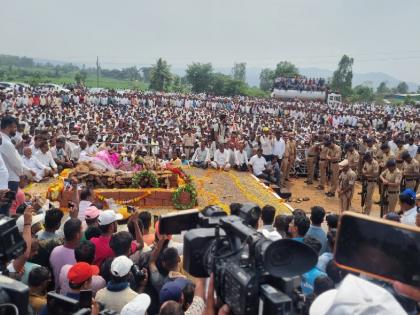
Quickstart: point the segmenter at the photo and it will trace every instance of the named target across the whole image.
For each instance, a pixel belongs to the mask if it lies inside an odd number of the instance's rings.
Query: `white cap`
[[[151,302],[150,296],[144,293],[143,293],[138,295],[132,300],[124,306],[120,313],[122,315],[144,315],[146,312]]]
[[[120,213],[116,213],[112,210],[106,210],[101,212],[98,219],[99,225],[107,225],[119,220],[123,219],[123,217]]]
[[[40,214],[32,216],[32,221],[31,226],[33,226],[38,223],[40,222],[44,222],[45,215],[43,214]],[[23,233],[24,223],[24,215],[22,215],[17,219],[16,224],[17,228],[18,227],[19,232]]]
[[[368,281],[352,275],[347,275],[338,289],[328,290],[317,297],[312,304],[310,308],[310,315],[361,315],[365,314],[386,315],[407,314],[404,310],[391,294],[383,288]]]
[[[110,268],[112,275],[116,276],[117,277],[123,277],[127,275],[131,269],[133,265],[133,261],[126,256],[122,255],[115,258],[111,264],[111,268]]]

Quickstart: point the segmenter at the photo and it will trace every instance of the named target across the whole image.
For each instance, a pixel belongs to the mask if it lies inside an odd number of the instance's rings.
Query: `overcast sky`
[[[194,61],[212,62],[214,66],[230,66],[235,62],[246,61],[248,66],[273,67],[279,60],[289,60],[301,67],[315,67],[335,69],[341,55],[345,53],[355,58],[354,72],[384,72],[403,80],[420,82],[420,0],[206,0],[113,0],[16,0],[2,2],[0,13],[0,53],[23,55],[37,58],[93,64],[98,54],[102,63],[109,67],[120,67],[129,64],[143,65],[152,63],[159,57],[165,58],[173,67],[183,66]]]

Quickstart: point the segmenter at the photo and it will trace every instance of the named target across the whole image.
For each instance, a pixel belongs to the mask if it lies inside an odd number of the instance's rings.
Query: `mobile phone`
[[[71,187],[71,183],[70,179],[66,179],[68,178],[64,179],[64,184],[65,188],[70,188]]]
[[[372,277],[387,281],[392,280],[396,280],[413,286],[420,287],[420,228],[413,226],[406,225],[393,221],[370,217],[365,215],[354,213],[345,213],[340,219],[335,248],[334,259],[339,267],[355,272],[367,274]]]
[[[91,308],[92,306],[92,290],[81,290],[80,293],[79,300],[79,304],[80,308]]]

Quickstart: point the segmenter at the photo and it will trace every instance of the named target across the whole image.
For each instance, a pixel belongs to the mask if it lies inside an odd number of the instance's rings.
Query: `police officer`
[[[313,183],[315,168],[315,166],[320,147],[320,143],[312,141],[312,143],[309,147],[307,154],[306,160],[307,164],[307,180],[305,181],[308,185],[312,185]]]
[[[364,207],[363,209],[363,213],[369,215],[371,211],[373,202],[372,199],[376,183],[378,178],[379,172],[379,165],[377,161],[373,159],[372,154],[368,151],[363,158],[364,162],[362,170],[362,174],[364,178],[367,182],[367,188]]]
[[[345,159],[347,159],[349,163],[349,166],[356,174],[357,177],[359,162],[360,156],[358,152],[355,150],[354,145],[353,143],[346,143],[345,148],[346,152],[345,157]]]
[[[328,164],[327,157],[329,149],[328,147],[331,143],[331,140],[328,138],[324,138],[324,143],[321,147],[319,159],[319,170],[320,178],[319,185],[317,188],[320,190],[324,190],[327,180],[327,172]]]
[[[386,165],[386,169],[381,173],[380,178],[384,186],[384,189],[387,189],[387,206],[383,214],[390,212],[394,212],[397,204],[400,191],[400,186],[402,178],[402,172],[397,168],[397,164],[395,160],[389,160]]]
[[[347,158],[338,164],[341,171],[339,178],[339,183],[337,192],[340,200],[340,213],[350,210],[351,202],[354,192],[354,187],[356,179],[357,179],[356,174],[350,167],[349,162]]]
[[[395,152],[396,161],[396,165],[399,170],[402,170],[403,166],[403,161],[404,163],[402,156],[405,151],[406,153],[406,150],[403,145],[404,145],[404,141],[401,139],[397,139],[396,142],[397,148]]]
[[[327,144],[328,150],[326,160],[330,163],[331,171],[331,182],[330,189],[329,191],[325,193],[328,197],[334,197],[336,191],[338,187],[339,167],[338,164],[341,158],[341,147],[331,141],[329,141],[328,146]]]
[[[404,162],[403,165],[403,176],[405,183],[405,187],[403,188],[409,188],[415,191],[416,185],[416,183],[419,179],[419,162],[411,157],[410,152],[406,151],[402,154],[402,158]]]

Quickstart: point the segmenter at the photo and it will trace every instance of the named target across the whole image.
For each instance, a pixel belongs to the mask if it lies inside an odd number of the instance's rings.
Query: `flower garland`
[[[180,187],[173,193],[172,198],[173,204],[176,209],[184,210],[186,209],[190,209],[196,206],[197,202],[197,193],[195,188],[193,184],[189,183],[185,185]],[[189,193],[190,197],[190,202],[187,204],[182,204],[180,201],[180,197],[183,192]]]
[[[153,192],[149,191],[143,191],[144,193],[144,195],[127,200],[114,200],[116,204],[123,206],[131,204],[135,204],[139,201],[149,196]],[[103,200],[108,199],[106,197],[97,192],[96,191],[96,197],[101,201],[105,201]]]
[[[156,188],[159,187],[159,183],[156,174],[148,170],[145,170],[135,174],[132,179],[132,187],[137,188],[147,188],[141,186],[142,183],[146,178],[151,186]]]

